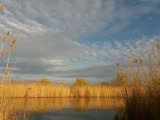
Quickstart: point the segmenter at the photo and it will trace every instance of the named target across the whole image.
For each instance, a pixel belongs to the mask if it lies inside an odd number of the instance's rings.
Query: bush
[[[49,79],[47,78],[43,78],[40,80],[40,84],[47,85],[49,85],[51,83]]]
[[[76,85],[88,85],[88,82],[83,78],[77,77],[77,79],[75,83],[73,84]]]

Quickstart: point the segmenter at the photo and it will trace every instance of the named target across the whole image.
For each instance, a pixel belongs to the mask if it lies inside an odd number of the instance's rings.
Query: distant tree
[[[75,83],[73,84],[76,85],[88,85],[88,83],[84,78],[78,77],[77,78],[77,79]]]
[[[49,85],[51,83],[49,79],[47,78],[43,78],[40,80],[40,84],[47,85]]]
[[[124,72],[117,72],[116,77],[116,78],[113,82],[113,84],[117,85],[121,85],[128,84],[128,75]]]

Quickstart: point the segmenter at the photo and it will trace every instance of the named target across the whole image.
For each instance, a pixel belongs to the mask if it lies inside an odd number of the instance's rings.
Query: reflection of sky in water
[[[74,111],[76,110],[71,109],[67,109],[61,112],[50,113],[44,114],[37,114],[33,115],[34,119],[35,120],[113,120],[113,119],[117,112],[115,110],[99,111],[88,111],[78,114]]]

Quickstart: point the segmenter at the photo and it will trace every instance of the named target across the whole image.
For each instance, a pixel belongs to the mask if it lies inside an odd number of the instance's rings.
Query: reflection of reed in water
[[[121,98],[118,99],[114,98],[76,98],[78,99],[74,99],[72,100],[71,98],[72,103],[74,108],[76,112],[80,113],[85,111],[94,110],[102,110],[115,109],[115,110],[124,108],[124,100]]]
[[[18,113],[21,114],[25,113],[28,114],[40,113],[41,114],[49,112],[57,112],[65,110],[73,107],[77,113],[88,111],[91,110],[101,110],[116,109],[120,109],[124,107],[124,103],[123,99],[107,98],[68,98],[27,98],[29,99],[21,98],[13,98],[11,99],[5,100],[5,102],[6,104],[0,107],[3,107],[4,107],[2,111],[2,108],[1,108],[0,115],[2,116],[4,115],[11,119],[10,115],[11,116],[16,116]]]
[[[28,110],[27,112],[26,112],[22,110],[20,111],[13,111],[16,110],[16,106],[14,106],[14,102],[13,104],[9,99],[3,98],[1,98],[0,101],[0,120],[29,120],[29,118],[27,117],[29,114]],[[21,103],[16,103],[17,105]],[[23,108],[21,107],[21,109],[25,109]]]
[[[31,98],[27,99],[23,98],[11,98],[13,99],[8,99],[2,100],[1,98],[0,107],[0,120],[18,120],[23,117],[24,120],[27,120],[27,117],[31,114],[38,113],[43,114],[41,113],[52,112],[56,112],[61,111],[67,108],[70,108],[70,98],[65,98],[63,99],[59,98],[53,99],[55,98],[48,98],[50,99],[44,98]]]

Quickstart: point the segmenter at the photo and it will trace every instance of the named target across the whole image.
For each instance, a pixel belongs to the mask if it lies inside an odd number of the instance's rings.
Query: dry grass
[[[4,95],[7,97],[11,97],[32,98],[32,97],[37,98],[45,98],[62,97],[123,97],[123,88],[125,87],[121,86],[108,85],[104,86],[98,85],[73,86],[69,86],[61,84],[50,84],[44,85],[39,83],[27,82],[6,82],[0,84],[0,88],[3,88],[1,89],[0,90],[0,97],[3,97]]]
[[[126,115],[126,119],[133,120],[159,120],[160,118],[160,86],[158,85],[150,84],[142,90],[141,88],[135,88],[132,90],[132,94],[131,96],[126,98]]]
[[[123,87],[121,86],[108,85],[104,86],[100,85],[87,85],[85,86],[75,86],[71,87],[71,96],[74,97],[123,97]]]
[[[160,44],[159,42],[156,46],[157,50],[152,50],[150,54],[149,53],[149,58],[147,62],[145,63],[140,59],[139,63],[137,59],[130,62],[129,72],[130,84],[134,85],[133,86],[128,93],[127,89],[125,93],[126,94],[125,101],[126,101],[126,105],[125,110],[123,114],[123,117],[119,117],[119,119],[128,120],[159,120],[160,118],[160,65],[159,54]]]
[[[17,40],[17,37],[12,41],[11,46],[5,49],[4,48],[7,38],[10,33],[10,31],[8,31],[8,32],[5,36],[2,42],[2,45],[0,51],[0,57],[2,58],[4,57],[4,53],[7,52],[8,52],[8,60],[6,64],[6,68],[4,72],[4,74],[1,79],[0,92],[1,96],[0,97],[1,97],[0,102],[0,120],[29,120],[26,115],[26,113],[22,113],[22,112],[19,114],[12,112],[10,112],[10,110],[12,105],[13,104],[8,102],[9,98],[8,99],[9,95],[10,95],[8,90],[6,86],[7,80],[11,80],[12,78],[12,74],[15,67],[15,65],[17,62],[17,60],[13,67],[11,73],[11,67],[13,66],[9,65],[10,56],[13,50],[13,47]],[[4,11],[3,10],[4,4],[0,6],[0,12]]]

